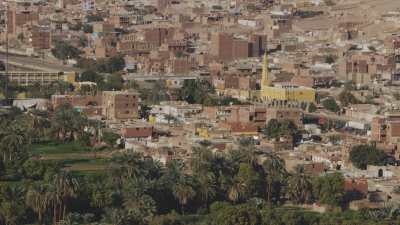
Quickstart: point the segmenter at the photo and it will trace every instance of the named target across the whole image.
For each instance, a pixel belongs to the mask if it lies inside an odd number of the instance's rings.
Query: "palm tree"
[[[209,201],[213,199],[216,195],[216,185],[215,176],[213,173],[209,172],[210,173],[199,175],[197,180],[198,182],[198,191],[201,198],[204,204],[207,205]]]
[[[84,132],[84,128],[89,124],[87,118],[72,108],[69,104],[65,104],[58,107],[55,112],[51,122],[53,131],[57,139],[64,141],[71,141],[76,139],[82,137]]]
[[[3,161],[13,161],[13,159],[18,159],[19,157],[24,155],[26,149],[26,145],[30,144],[30,141],[26,127],[25,127],[19,122],[14,121],[13,123],[9,124],[6,128],[1,129],[0,134],[0,148],[2,152],[3,157]]]
[[[44,139],[48,138],[49,133],[51,126],[48,113],[46,111],[34,110],[30,110],[29,113],[31,121],[32,131],[32,137],[36,139]]]
[[[5,225],[17,225],[21,223],[21,221],[20,221],[25,214],[25,209],[23,204],[24,190],[25,189],[18,187],[20,186],[6,186],[1,189],[0,203],[0,217],[2,221],[4,221]]]
[[[229,200],[233,202],[237,202],[241,199],[243,190],[243,186],[240,183],[234,182],[230,188],[228,192],[228,196]]]
[[[280,198],[281,190],[283,187],[285,179],[287,176],[287,172],[285,168],[285,164],[283,160],[277,156],[273,154],[269,154],[267,159],[263,162],[263,165],[264,171],[266,175],[266,185],[267,183],[266,192],[267,202],[278,201]]]
[[[167,170],[164,177],[168,180],[168,182],[172,184],[176,184],[179,180],[181,180],[184,175],[183,176],[184,165],[181,161],[175,160],[173,160],[167,164]]]
[[[34,212],[38,214],[38,220],[39,224],[42,224],[43,220],[43,216],[44,216],[47,210],[50,205],[50,194],[46,185],[42,184],[32,185],[31,187],[28,191],[26,195],[26,202],[27,206],[31,207]]]
[[[111,202],[112,194],[109,190],[107,184],[104,180],[101,179],[96,181],[91,185],[91,205],[100,209],[104,208]]]
[[[244,139],[240,139],[239,142],[239,148],[232,151],[231,151],[229,156],[230,160],[234,163],[235,167],[239,168],[239,164],[243,163],[247,163],[253,165],[254,167],[257,163],[257,157],[255,153],[256,147],[255,149],[254,142],[251,140],[246,138]]]
[[[181,211],[183,215],[184,213],[184,208],[187,204],[189,200],[190,200],[195,196],[195,192],[187,177],[183,176],[173,187],[173,193],[174,197],[178,200],[180,205],[181,205]]]
[[[141,153],[135,152],[127,152],[129,153],[125,153],[117,155],[112,158],[112,166],[111,164],[112,169],[120,179],[122,181],[120,182],[125,182],[130,179],[135,178],[137,178],[143,175],[143,156]]]
[[[156,211],[156,204],[152,197],[146,194],[151,187],[150,181],[144,178],[135,178],[130,180],[122,187],[123,199],[123,204],[125,208],[129,214],[134,216],[142,221],[147,220],[153,216]]]
[[[54,176],[51,185],[51,189],[50,196],[51,204],[53,207],[53,220],[54,224],[61,220],[66,216],[67,206],[67,202],[70,198],[74,197],[78,186],[77,180],[70,175],[66,172],[62,171],[55,175]]]
[[[298,172],[289,177],[288,184],[288,196],[290,200],[297,204],[301,204],[306,203],[310,201],[312,196],[312,184],[309,177],[303,173]]]
[[[104,224],[121,225],[129,224],[131,223],[126,223],[130,220],[129,216],[126,211],[122,209],[118,209],[110,208],[111,209],[106,209],[105,214],[104,216],[103,214],[102,222],[106,223]]]
[[[214,160],[214,156],[209,146],[203,145],[202,146],[193,148],[192,150],[193,152],[192,156],[193,156],[191,163],[192,171],[195,173],[205,173],[209,172],[212,168],[212,161]]]

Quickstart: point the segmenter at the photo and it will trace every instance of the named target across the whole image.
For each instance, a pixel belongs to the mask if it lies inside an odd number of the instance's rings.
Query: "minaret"
[[[265,50],[265,53],[263,59],[262,77],[261,82],[261,89],[264,90],[266,86],[267,87],[270,86],[270,82],[268,74],[268,57],[267,50]]]

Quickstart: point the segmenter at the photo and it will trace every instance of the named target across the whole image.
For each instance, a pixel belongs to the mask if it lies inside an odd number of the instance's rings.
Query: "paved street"
[[[56,63],[46,61],[39,58],[25,56],[9,55],[9,64],[10,64],[14,66],[21,67],[29,69],[38,70],[49,72],[58,72],[56,71],[62,72],[78,71],[81,69],[70,66],[58,64]],[[4,53],[0,53],[0,60],[5,61],[5,55]]]

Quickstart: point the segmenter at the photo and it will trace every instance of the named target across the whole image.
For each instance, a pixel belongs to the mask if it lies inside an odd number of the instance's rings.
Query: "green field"
[[[46,143],[36,144],[32,145],[32,149],[31,147],[32,152],[40,155],[55,154],[78,153],[85,153],[90,152],[90,148],[85,146],[84,146],[78,142],[62,143],[52,142],[48,142]]]
[[[41,160],[55,161],[63,165],[65,170],[82,173],[100,171],[98,170],[103,170],[107,167],[108,159],[101,154],[95,153],[90,147],[84,146],[78,142],[62,143],[49,142],[47,143],[36,144],[32,145],[31,151],[34,155],[39,156]]]

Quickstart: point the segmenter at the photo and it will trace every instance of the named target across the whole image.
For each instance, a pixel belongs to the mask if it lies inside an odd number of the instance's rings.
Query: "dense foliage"
[[[338,96],[339,100],[343,106],[348,106],[352,104],[359,104],[360,102],[350,91],[346,90],[342,91]]]
[[[237,105],[244,104],[239,100],[235,98],[231,97],[223,97],[217,96],[214,88],[210,82],[206,80],[185,80],[182,88],[178,94],[180,100],[184,100],[191,104],[201,104],[207,106],[212,106],[233,105],[231,104]]]
[[[79,49],[64,41],[57,41],[55,44],[54,48],[52,50],[52,54],[57,58],[63,60],[71,59],[75,59],[78,58],[81,53],[81,52]]]
[[[385,164],[387,162],[388,156],[386,153],[372,145],[356,145],[358,146],[354,146],[350,152],[350,156],[349,157],[354,166],[360,169],[366,169],[368,164],[369,165],[374,165],[381,166]]]
[[[9,113],[1,113],[0,128],[0,225],[41,224],[50,224],[159,225],[174,224],[221,225],[274,225],[311,224],[315,225],[344,224],[392,224],[399,219],[400,211],[396,209],[355,212],[348,211],[340,213],[329,212],[324,214],[315,213],[296,208],[284,207],[285,203],[301,204],[318,202],[336,208],[344,207],[348,200],[343,187],[344,177],[337,173],[329,173],[315,177],[311,177],[299,170],[295,173],[288,173],[282,159],[271,153],[265,153],[262,161],[258,161],[253,143],[247,140],[241,140],[238,148],[225,153],[213,153],[209,143],[202,143],[192,149],[193,157],[188,163],[172,160],[164,166],[157,161],[136,152],[115,153],[112,157],[106,159],[107,167],[94,173],[71,173],[61,165],[53,161],[40,159],[33,153],[31,143],[36,143],[49,138],[54,141],[67,142],[83,141],[96,127],[83,116],[68,105],[62,105],[51,116],[39,112],[23,113],[13,108]],[[111,135],[110,143],[114,142],[115,135]],[[45,121],[49,116],[51,121]]]
[[[335,99],[331,98],[327,98],[329,99],[325,99],[322,103],[323,107],[328,110],[334,112],[338,112],[340,111],[340,107],[339,106],[336,102]]]
[[[125,67],[125,61],[123,55],[118,55],[104,59],[92,60],[94,59],[80,59],[77,64],[77,66],[85,70],[91,70],[100,73],[115,73],[120,71],[124,69]]]

